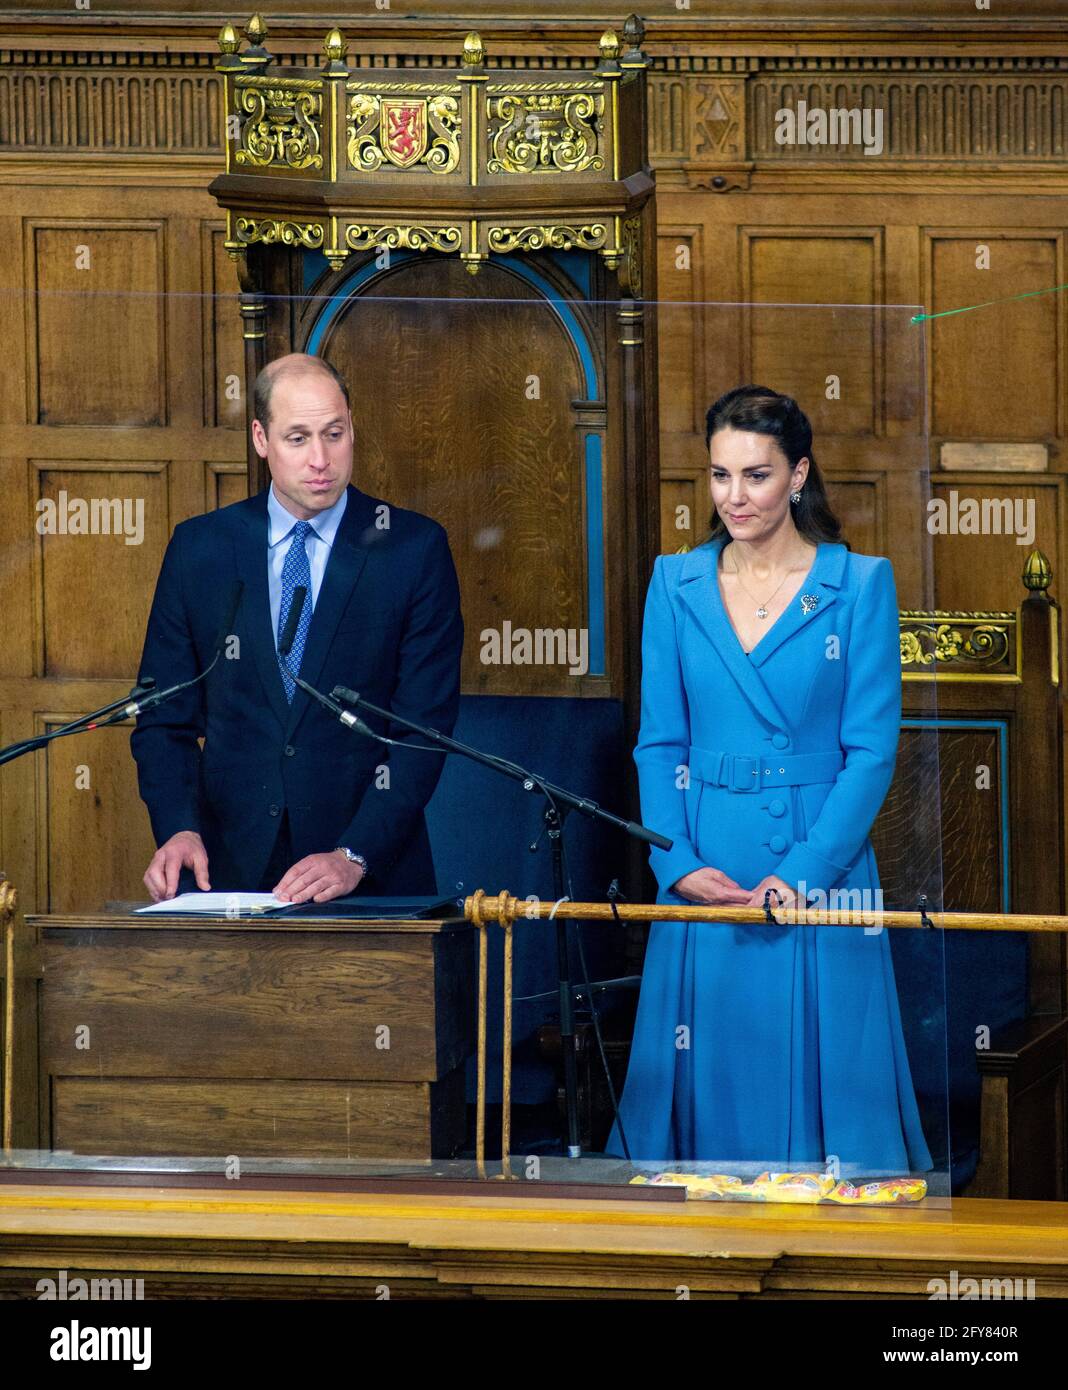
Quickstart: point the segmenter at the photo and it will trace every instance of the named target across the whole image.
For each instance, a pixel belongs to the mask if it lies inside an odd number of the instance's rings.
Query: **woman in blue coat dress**
[[[810,423],[795,401],[765,387],[747,386],[726,393],[707,412],[714,525],[710,540],[690,552],[656,559],[644,617],[641,725],[636,751],[643,822],[673,840],[671,851],[650,851],[661,902],[762,907],[769,887],[789,906],[802,894],[812,906],[880,908],[879,880],[869,833],[893,777],[901,711],[899,628],[894,577],[888,559],[851,553],[843,543],[812,453]],[[887,933],[871,926],[658,923],[651,925],[629,1066],[620,1112],[631,1159],[821,1168],[836,1161],[843,1176],[873,1176],[931,1169],[906,1054]],[[617,1123],[606,1151],[624,1153]]]

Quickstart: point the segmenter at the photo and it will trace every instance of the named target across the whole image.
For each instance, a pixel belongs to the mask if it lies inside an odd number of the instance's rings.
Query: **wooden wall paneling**
[[[933,312],[981,304],[989,307],[936,320],[930,325],[929,389],[933,446],[943,439],[1044,440],[1055,444],[1064,437],[1065,307],[1063,294],[1037,293],[1065,283],[1063,232],[1050,228],[979,224],[966,228],[925,228],[925,301]],[[989,249],[989,269],[976,267],[977,248]]]
[[[670,554],[695,547],[707,532],[711,506],[705,472],[677,470],[668,471],[661,469],[661,515],[660,554]]]
[[[248,496],[248,482],[247,469],[244,463],[235,464],[205,463],[204,468],[204,511],[210,511],[244,499]]]
[[[162,426],[167,424],[165,257],[163,220],[89,219],[31,219],[27,228],[27,289],[33,296],[29,420],[43,424]]]
[[[842,522],[843,534],[857,553],[884,555],[888,553],[886,529],[886,474],[857,470],[851,473],[837,471],[828,475],[828,491],[833,509]]]
[[[1029,544],[1020,544],[1013,534],[941,534],[932,536],[936,575],[935,606],[941,609],[990,610],[1004,607],[1006,595],[1019,590],[1021,573],[1028,554],[1035,548],[1042,550],[1050,561],[1058,590],[1066,556],[1059,541],[1064,532],[1064,477],[1007,474],[1003,473],[951,475],[939,473],[932,478],[932,497],[945,503],[950,523],[956,508],[969,501],[990,507],[996,502],[1034,504],[1035,539]]]
[[[662,440],[674,435],[693,436],[702,434],[705,410],[710,402],[704,401],[705,363],[704,255],[701,225],[665,225],[661,219],[657,234],[658,261],[659,363],[660,423]],[[662,465],[677,466],[682,460],[675,453],[662,458]]]
[[[197,255],[203,226],[214,214],[205,179],[197,190],[131,184],[118,190],[96,182],[46,188],[32,180],[8,191],[10,243],[16,251],[16,292],[0,297],[0,328],[26,351],[16,354],[0,388],[8,451],[0,466],[6,506],[0,524],[8,661],[0,681],[0,714],[5,742],[31,735],[115,698],[130,686],[136,671],[154,581],[169,533],[180,519],[245,494],[242,432],[204,422],[205,309],[214,309],[214,268]],[[141,876],[153,848],[124,728],[67,739],[6,766],[0,773],[0,814],[5,867],[19,887],[24,907],[82,906],[115,896],[143,897]],[[38,535],[36,500],[70,498],[143,501],[144,541],[128,547],[122,535]],[[76,272],[69,253],[75,245],[89,245],[90,270]]]
[[[50,912],[74,911],[88,902],[100,904],[110,900],[139,901],[147,897],[142,876],[155,849],[147,816],[136,812],[139,807],[136,767],[129,752],[129,727],[119,726],[85,735],[56,740],[35,757],[38,787],[36,825],[37,898]],[[38,713],[35,732],[43,733],[86,711],[65,706],[62,710]]]
[[[881,227],[776,226],[739,228],[742,297],[746,302],[743,342],[745,379],[770,384],[795,396],[805,408],[817,437],[884,434],[883,315],[877,306],[885,302]],[[842,390],[838,400],[827,399],[827,377],[838,376]]]
[[[36,604],[40,617],[35,669],[42,676],[76,676],[121,679],[136,671],[155,580],[172,527],[167,494],[167,464],[132,462],[108,465],[100,461],[33,461],[38,480],[38,498],[55,502],[58,525],[81,502],[86,510],[98,500],[101,520],[114,527],[121,511],[123,526],[142,517],[143,539],[127,534],[38,534],[34,555]]]
[[[657,234],[658,272],[658,301],[656,307],[659,353],[660,478],[660,552],[669,553],[697,544],[706,532],[711,508],[708,493],[707,460],[704,443],[704,417],[711,400],[707,398],[707,367],[706,328],[709,317],[718,311],[704,304],[705,258],[701,224],[666,224],[661,218]]]
[[[202,221],[200,225],[201,237],[201,271],[203,334],[203,424],[207,427],[223,427],[244,431],[246,423],[246,403],[244,397],[244,354],[237,296],[239,287],[235,265],[224,248],[226,232],[224,224],[217,221]],[[229,389],[236,377],[237,396]]]

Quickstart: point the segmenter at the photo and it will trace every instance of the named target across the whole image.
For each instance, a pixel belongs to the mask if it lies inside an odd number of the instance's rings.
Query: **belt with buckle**
[[[691,745],[688,764],[691,779],[726,788],[733,792],[751,792],[776,787],[832,782],[844,766],[844,756],[840,750],[788,755],[774,752],[761,757],[708,750]]]

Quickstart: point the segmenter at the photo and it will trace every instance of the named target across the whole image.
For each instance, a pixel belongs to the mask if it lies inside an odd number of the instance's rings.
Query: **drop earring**
[[[790,501],[795,505],[799,504],[801,500],[801,493],[799,490],[791,492],[790,497]]]

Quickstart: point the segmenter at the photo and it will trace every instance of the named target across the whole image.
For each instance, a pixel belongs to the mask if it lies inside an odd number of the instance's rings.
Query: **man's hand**
[[[272,891],[276,897],[295,903],[308,901],[325,902],[350,893],[357,887],[364,874],[362,866],[352,862],[339,850],[306,856],[291,867]]]
[[[748,905],[750,901],[750,891],[743,888],[735,881],[720,870],[709,867],[693,871],[679,879],[671,886],[671,891],[696,903],[715,906]]]
[[[192,831],[181,831],[169,838],[155,853],[144,876],[144,881],[154,902],[175,897],[180,872],[183,867],[194,870],[198,888],[205,892],[210,890],[207,852],[200,835]]]

